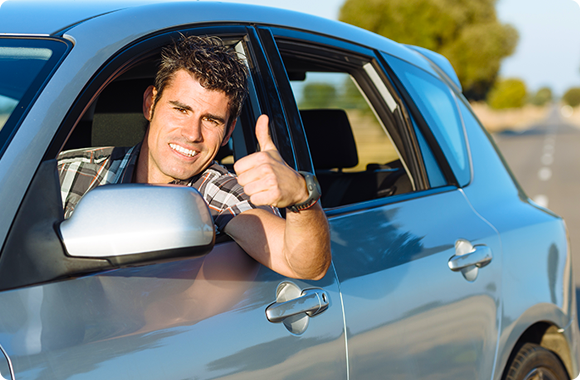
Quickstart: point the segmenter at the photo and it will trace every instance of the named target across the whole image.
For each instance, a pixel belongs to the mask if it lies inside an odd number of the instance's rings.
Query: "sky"
[[[519,78],[524,80],[530,92],[537,91],[540,87],[547,86],[551,88],[555,95],[561,95],[569,88],[575,86],[580,87],[580,5],[574,0],[498,0],[496,8],[499,20],[503,23],[509,23],[518,30],[520,38],[515,53],[503,61],[499,76],[507,78]],[[345,0],[220,0],[224,2],[235,2],[270,6],[304,12],[331,19],[337,19],[340,7]]]

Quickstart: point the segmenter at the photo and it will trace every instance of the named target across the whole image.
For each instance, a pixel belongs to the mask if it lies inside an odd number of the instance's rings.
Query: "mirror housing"
[[[117,267],[148,264],[166,261],[178,258],[199,256],[209,252],[213,247],[215,240],[215,228],[207,205],[199,192],[190,187],[171,185],[123,184],[100,186],[88,192],[81,200],[70,218],[60,223],[59,230],[67,255],[76,258],[106,259]]]

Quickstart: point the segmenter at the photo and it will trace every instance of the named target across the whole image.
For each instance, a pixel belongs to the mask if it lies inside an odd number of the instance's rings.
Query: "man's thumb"
[[[265,115],[261,115],[258,119],[256,125],[256,137],[258,142],[260,146],[260,151],[277,150],[277,149],[272,140],[269,133],[269,118]]]

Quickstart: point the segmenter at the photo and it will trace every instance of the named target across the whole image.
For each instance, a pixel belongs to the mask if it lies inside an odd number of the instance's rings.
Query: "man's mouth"
[[[190,150],[176,144],[170,143],[169,146],[174,150],[186,156],[190,157],[194,157],[197,153],[196,151]]]

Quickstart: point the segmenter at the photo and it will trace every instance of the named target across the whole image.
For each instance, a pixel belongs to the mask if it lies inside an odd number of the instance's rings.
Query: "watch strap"
[[[317,179],[315,175],[311,173],[303,171],[298,172],[305,180],[309,196],[306,201],[287,207],[288,210],[295,213],[305,210],[313,206],[320,199],[321,195],[321,191],[320,186]]]

